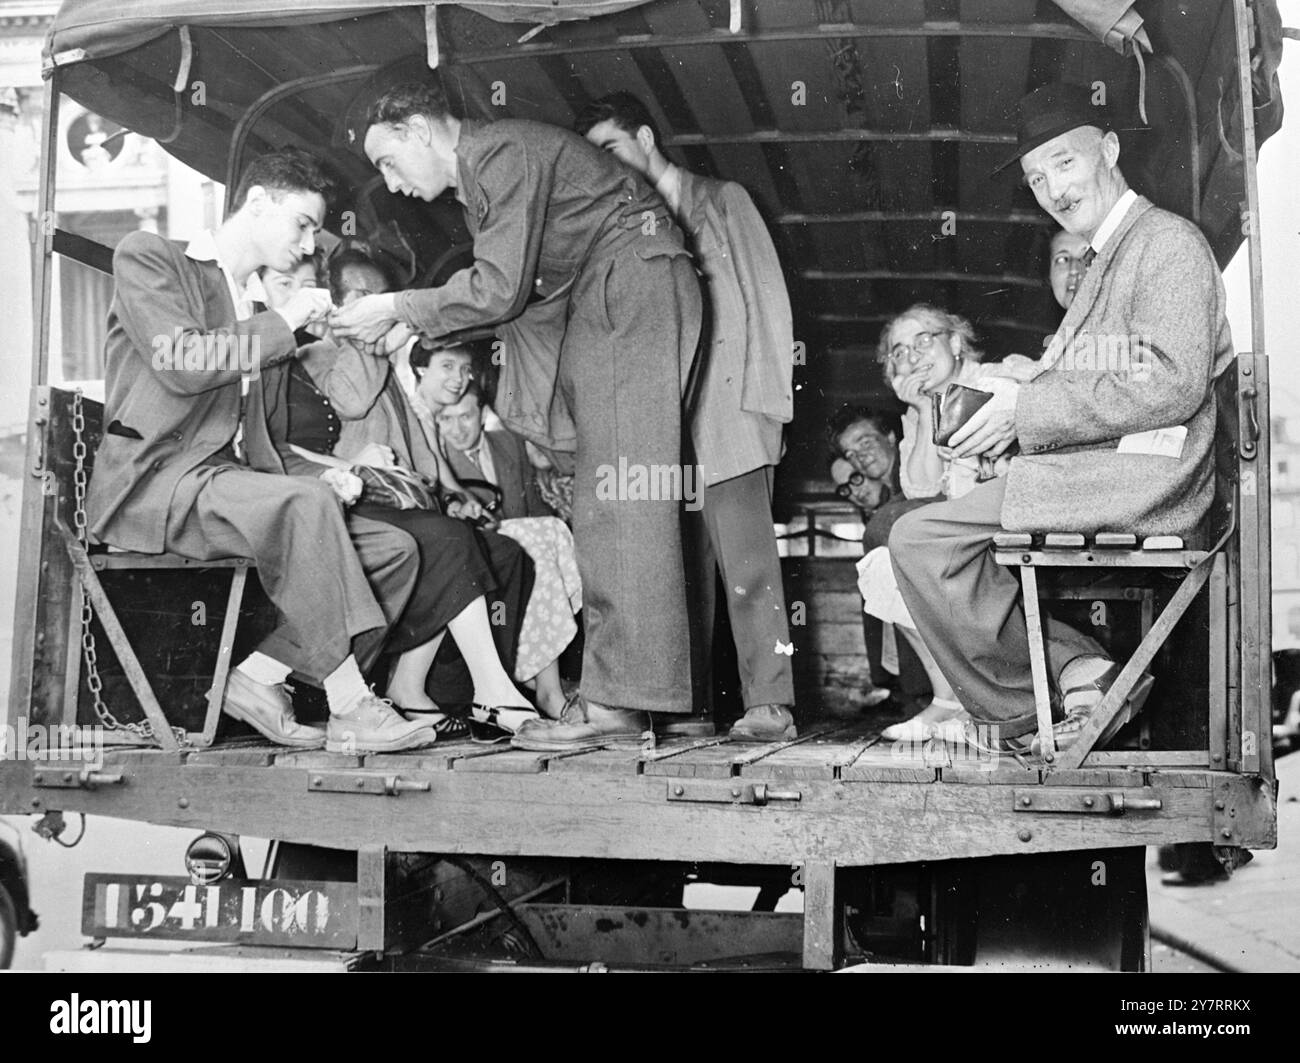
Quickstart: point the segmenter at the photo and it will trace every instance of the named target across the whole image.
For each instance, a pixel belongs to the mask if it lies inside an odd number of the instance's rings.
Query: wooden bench
[[[1239,408],[1239,377],[1253,387],[1253,355],[1242,353],[1216,382],[1217,421],[1215,451],[1215,496],[1208,516],[1190,540],[1171,535],[1140,537],[1123,531],[1029,533],[1003,531],[994,536],[994,558],[999,565],[1019,567],[1028,634],[1038,731],[1043,758],[1050,768],[1061,770],[1084,767],[1096,741],[1117,716],[1154,657],[1207,582],[1211,588],[1211,624],[1228,623],[1227,567],[1237,525],[1240,480],[1239,449],[1255,444],[1241,439]],[[1160,569],[1171,574],[1183,572],[1176,591],[1153,622],[1148,604],[1141,628],[1141,639],[1079,737],[1067,751],[1056,750],[1051,719],[1051,687],[1047,669],[1037,568],[1056,567],[1112,574]],[[1226,640],[1212,639],[1209,657],[1210,723],[1210,753],[1206,767],[1225,768],[1223,749],[1230,665],[1217,647]],[[1137,588],[1119,588],[1127,597],[1138,597]]]
[[[147,737],[165,750],[177,750],[182,746],[209,747],[214,741],[228,679],[236,630],[252,562],[246,557],[201,561],[170,554],[144,554],[89,545],[85,535],[84,491],[92,474],[94,454],[102,436],[102,404],[63,389],[49,388],[48,413],[43,424],[38,421],[35,429],[42,433],[40,445],[50,477],[44,490],[55,495],[51,524],[74,567],[70,598],[76,609],[85,594],[149,723]],[[157,569],[168,570],[205,569],[230,568],[232,575],[202,730],[192,731],[171,725],[107,595],[99,574],[103,571]],[[75,691],[82,666],[86,669],[87,684],[99,710],[100,685],[93,661],[93,635],[88,618],[82,620],[81,653],[69,646],[69,680]]]

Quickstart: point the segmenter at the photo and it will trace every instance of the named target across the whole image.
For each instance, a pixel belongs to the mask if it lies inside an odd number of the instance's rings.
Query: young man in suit
[[[504,346],[498,415],[527,439],[575,455],[573,531],[584,592],[585,642],[581,696],[573,698],[561,719],[526,724],[512,744],[536,750],[567,750],[607,746],[639,746],[653,713],[690,713],[689,644],[681,535],[681,499],[645,498],[630,490],[602,498],[609,469],[681,467],[679,409],[700,329],[701,293],[681,236],[662,203],[642,180],[573,133],[521,119],[485,123],[453,116],[441,84],[426,71],[412,79],[401,64],[363,91],[366,113],[348,122],[350,137],[382,174],[390,191],[430,201],[454,187],[473,238],[474,262],[439,287],[367,296],[333,315],[335,333],[397,347],[415,331],[431,337],[491,326]]]
[[[791,309],[779,260],[763,220],[742,186],[693,174],[669,162],[661,152],[655,121],[639,99],[621,91],[593,102],[578,118],[577,131],[651,180],[689,235],[706,286],[706,327],[684,405],[703,487],[702,508],[693,515],[691,597],[696,606],[693,654],[698,700],[707,705],[718,571],[722,578],[737,653],[745,715],[731,730],[733,740],[772,741],[797,735],[791,711],[794,695],[789,626],[771,508],[773,475],[781,456],[782,427],[793,415],[793,338]]]
[[[491,430],[485,429],[482,391],[476,382],[471,381],[457,403],[442,408],[435,417],[453,471],[458,478],[483,480],[498,487],[503,495],[498,518],[505,519],[553,515],[540,498],[522,440],[505,428]]]
[[[1036,721],[1025,620],[1016,576],[994,562],[988,546],[997,530],[1189,534],[1208,511],[1213,495],[1214,382],[1233,357],[1222,280],[1209,246],[1192,222],[1155,207],[1130,189],[1118,165],[1120,146],[1111,120],[1083,87],[1057,84],[1043,87],[1021,100],[1017,151],[1003,166],[1018,162],[1039,204],[1065,230],[1088,241],[1085,273],[1033,379],[1026,382],[1000,381],[994,395],[951,440],[957,455],[1000,454],[1019,442],[1006,477],[982,484],[959,500],[935,504],[898,519],[889,543],[900,590],[917,626],[963,705],[979,723],[995,730],[1002,749],[1034,752]],[[1059,694],[1057,747],[1068,748],[1082,730],[1119,671],[1093,640],[1056,621],[1047,624],[1049,669]],[[1099,747],[1141,708],[1135,696],[1098,739]]]
[[[367,664],[410,596],[418,568],[414,541],[405,533],[368,520],[349,533],[342,507],[360,488],[340,469],[318,479],[255,472],[249,466],[273,449],[254,382],[261,368],[295,356],[295,330],[329,312],[328,292],[304,287],[277,310],[258,309],[263,295],[255,273],[263,266],[287,272],[312,253],[324,216],[329,182],[317,162],[305,153],[284,151],[254,159],[235,192],[233,212],[215,232],[207,231],[186,245],[141,231],[125,236],[114,253],[115,295],[107,322],[105,425],[86,502],[93,540],[144,553],[168,552],[200,561],[235,556],[252,557],[264,588],[282,615],[283,623],[231,671],[223,709],[280,745],[383,752],[428,744],[436,737],[427,725],[408,723],[369,690],[358,663]],[[331,712],[327,729],[297,723],[285,681],[293,670],[323,682]]]

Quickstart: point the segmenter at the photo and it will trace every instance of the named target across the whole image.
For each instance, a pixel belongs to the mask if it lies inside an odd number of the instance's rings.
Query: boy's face
[[[453,348],[434,352],[423,374],[419,387],[419,394],[428,405],[435,408],[454,405],[460,401],[472,377],[470,356],[468,352]]]
[[[255,186],[249,190],[246,205],[255,218],[254,234],[261,264],[275,271],[290,272],[315,251],[315,235],[322,228],[325,212],[325,201],[319,193],[309,192],[274,191]]]
[[[483,412],[477,395],[466,395],[456,403],[443,407],[437,415],[436,420],[440,433],[449,446],[458,451],[470,451],[478,445],[483,431]]]

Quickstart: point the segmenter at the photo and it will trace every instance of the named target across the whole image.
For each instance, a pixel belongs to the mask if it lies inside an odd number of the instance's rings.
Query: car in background
[[[1300,649],[1274,650],[1273,657],[1273,721],[1272,734],[1275,753],[1280,754],[1300,749]]]
[[[13,961],[17,936],[25,936],[37,928],[38,918],[31,909],[26,859],[23,851],[20,830],[12,821],[0,817],[0,969],[8,969]]]

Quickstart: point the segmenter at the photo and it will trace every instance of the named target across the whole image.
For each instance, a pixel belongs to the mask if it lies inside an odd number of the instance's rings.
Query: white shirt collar
[[[655,185],[656,189],[675,215],[679,215],[681,207],[681,170],[675,164],[669,163]]]
[[[1129,209],[1137,198],[1137,193],[1132,189],[1128,189],[1117,201],[1110,210],[1090,242],[1091,248],[1099,254],[1118,227]]]
[[[253,316],[253,302],[266,303],[266,294],[260,278],[256,272],[250,275],[248,282],[241,288],[228,267],[222,260],[215,239],[215,233],[209,229],[201,232],[190,241],[185,250],[187,256],[198,261],[215,262],[222,271],[234,307],[237,320],[245,320]]]

